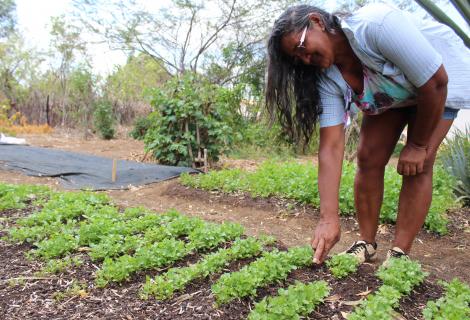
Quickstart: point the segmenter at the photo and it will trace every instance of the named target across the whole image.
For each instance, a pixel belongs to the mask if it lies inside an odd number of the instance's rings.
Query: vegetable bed
[[[307,316],[312,319],[343,319],[349,315],[356,318],[372,305],[375,313],[392,316],[399,314],[408,319],[423,319],[423,311],[428,319],[462,319],[469,315],[470,292],[467,284],[455,280],[451,285],[430,280],[417,262],[399,261],[389,270],[378,270],[372,265],[366,264],[355,268],[355,262],[340,255],[335,256],[322,266],[313,266],[311,260],[313,252],[309,247],[283,248],[270,237],[246,237],[240,225],[227,223],[217,224],[186,216],[174,211],[158,214],[143,208],[117,208],[104,195],[84,192],[74,193],[62,193],[22,186],[0,185],[0,236],[0,318],[5,319],[66,318],[71,319],[105,318],[116,319],[297,319]],[[379,300],[383,308],[378,310],[375,301]],[[402,274],[392,268],[409,271]]]

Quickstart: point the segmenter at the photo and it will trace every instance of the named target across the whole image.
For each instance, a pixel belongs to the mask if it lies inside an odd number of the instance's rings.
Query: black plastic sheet
[[[182,172],[199,173],[200,171],[191,168],[157,165],[124,160],[117,160],[117,168],[116,181],[112,183],[112,173],[113,159],[53,149],[19,145],[0,144],[0,165],[4,168],[23,172],[30,176],[47,177],[57,177],[65,188],[74,189],[106,190],[113,189],[127,189],[133,186],[139,186],[178,177]]]

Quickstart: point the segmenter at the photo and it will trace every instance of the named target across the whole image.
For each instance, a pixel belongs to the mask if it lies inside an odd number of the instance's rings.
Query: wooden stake
[[[208,171],[208,153],[206,148],[204,148],[204,173],[207,173]]]
[[[112,170],[112,181],[113,183],[116,182],[117,165],[117,159],[113,159]]]

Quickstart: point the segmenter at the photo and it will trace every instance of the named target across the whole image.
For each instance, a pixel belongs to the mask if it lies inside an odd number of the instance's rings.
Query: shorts
[[[447,107],[445,107],[442,115],[442,119],[447,120],[454,120],[457,116],[457,115],[460,110],[461,109],[455,109]],[[410,107],[399,108],[393,109],[392,107],[392,110],[403,110],[403,111],[411,114],[415,114],[417,110],[415,105]]]
[[[445,120],[454,120],[457,116],[457,115],[460,110],[458,109],[454,109],[446,107],[445,108],[442,117]]]

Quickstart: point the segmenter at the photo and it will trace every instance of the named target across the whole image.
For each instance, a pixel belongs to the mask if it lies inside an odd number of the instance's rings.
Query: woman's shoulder
[[[391,5],[383,3],[374,3],[365,6],[354,12],[350,17],[346,19],[348,23],[356,23],[360,22],[365,23],[371,23],[382,24],[387,16],[394,12],[401,12],[401,10]]]
[[[347,84],[344,80],[336,66],[332,64],[332,66],[324,70],[320,75],[318,83],[317,83],[320,94],[332,95],[343,96],[347,90]]]

